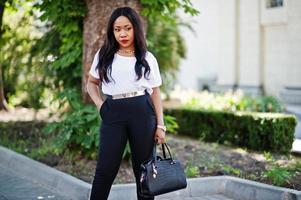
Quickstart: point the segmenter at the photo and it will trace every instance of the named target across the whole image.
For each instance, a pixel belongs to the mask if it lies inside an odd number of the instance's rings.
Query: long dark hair
[[[134,42],[136,62],[135,65],[135,70],[137,77],[138,81],[142,76],[142,70],[143,66],[145,69],[144,73],[144,77],[148,76],[150,72],[150,68],[148,63],[145,58],[147,50],[146,42],[143,33],[143,29],[142,22],[140,17],[136,11],[129,7],[120,7],[115,9],[112,13],[108,22],[106,36],[104,43],[101,48],[99,52],[99,61],[97,67],[99,73],[100,81],[105,80],[106,83],[110,82],[109,77],[108,79],[107,72],[109,71],[111,78],[114,80],[111,75],[112,69],[112,64],[114,57],[114,55],[118,49],[119,45],[115,38],[113,31],[113,26],[115,21],[118,17],[123,16],[127,17],[133,26],[134,32]]]

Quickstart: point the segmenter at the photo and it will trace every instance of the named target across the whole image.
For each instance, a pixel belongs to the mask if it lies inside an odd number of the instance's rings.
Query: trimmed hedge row
[[[202,139],[209,142],[216,142],[220,143],[229,142],[236,145],[256,150],[265,150],[284,153],[288,153],[291,149],[294,138],[294,132],[297,122],[295,115],[290,115],[278,113],[266,113],[244,112],[234,112],[236,113],[219,111],[198,110],[188,109],[165,109],[164,113],[175,117],[179,126],[178,133],[191,136]]]

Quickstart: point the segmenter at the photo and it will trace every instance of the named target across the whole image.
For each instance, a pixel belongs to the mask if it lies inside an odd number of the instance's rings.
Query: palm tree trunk
[[[83,44],[83,68],[82,73],[83,71],[82,82],[82,97],[84,102],[88,103],[92,102],[87,92],[86,87],[86,83],[88,76],[88,72],[92,63],[94,54],[100,48],[103,43],[103,39],[106,31],[107,22],[112,11],[115,8],[123,6],[127,6],[131,7],[138,12],[142,11],[141,10],[141,5],[139,0],[116,0],[112,1],[100,0],[86,0],[87,9],[87,13],[84,19]]]

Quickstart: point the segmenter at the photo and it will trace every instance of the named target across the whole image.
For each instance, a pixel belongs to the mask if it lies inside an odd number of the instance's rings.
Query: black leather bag
[[[186,176],[185,175],[184,170],[179,160],[175,160],[173,159],[168,146],[165,142],[162,146],[163,158],[157,155],[156,148],[156,143],[154,146],[152,158],[148,160],[141,164],[140,186],[141,192],[140,190],[141,195],[147,197],[154,196],[170,192],[177,190],[186,188],[187,186]],[[165,152],[165,146],[168,151],[170,157],[167,159]]]

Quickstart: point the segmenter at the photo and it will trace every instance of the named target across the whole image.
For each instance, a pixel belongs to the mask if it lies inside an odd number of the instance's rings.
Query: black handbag
[[[184,170],[179,160],[175,160],[173,159],[168,146],[165,142],[162,146],[163,158],[157,155],[156,148],[156,143],[153,149],[153,154],[151,158],[141,164],[140,187],[140,191],[141,195],[147,197],[154,196],[170,192],[177,190],[186,188],[187,186],[186,176],[185,175]],[[170,157],[166,159],[165,146],[168,151]]]

